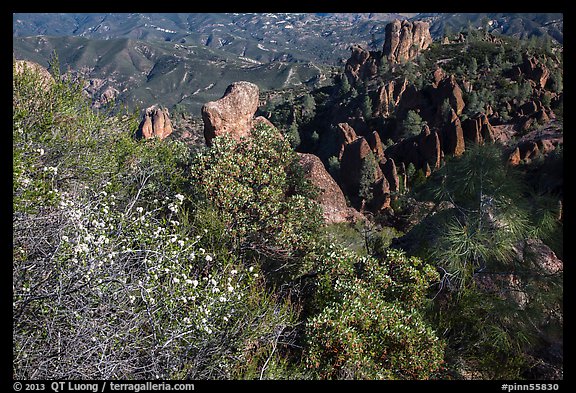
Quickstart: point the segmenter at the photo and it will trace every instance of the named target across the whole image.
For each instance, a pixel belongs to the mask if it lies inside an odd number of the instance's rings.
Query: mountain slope
[[[13,38],[14,56],[18,59],[32,60],[44,66],[48,66],[51,55],[57,53],[62,73],[69,72],[74,75],[80,75],[86,79],[102,79],[119,91],[120,95],[117,99],[131,106],[145,107],[157,103],[170,107],[178,103],[183,104],[192,114],[198,114],[200,108],[205,102],[219,98],[227,86],[234,81],[243,80],[254,82],[264,91],[274,89],[299,86],[305,83],[317,83],[325,79],[329,68],[309,63],[291,63],[283,62],[263,63],[245,56],[237,56],[221,50],[199,45],[178,44],[169,42],[146,42],[124,38],[104,40],[98,40],[81,37],[37,37]]]

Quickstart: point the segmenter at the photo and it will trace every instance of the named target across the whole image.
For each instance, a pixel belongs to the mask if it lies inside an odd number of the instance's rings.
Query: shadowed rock
[[[316,200],[322,208],[324,221],[327,223],[337,223],[351,221],[355,221],[363,216],[354,209],[347,206],[345,197],[342,191],[336,182],[326,170],[321,160],[316,156],[312,154],[298,153],[299,160],[304,170],[305,175],[315,186],[319,188],[319,194]]]

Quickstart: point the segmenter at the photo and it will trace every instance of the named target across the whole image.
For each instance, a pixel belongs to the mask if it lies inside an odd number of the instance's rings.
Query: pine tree
[[[373,198],[373,185],[375,178],[375,174],[377,162],[372,152],[369,152],[365,158],[362,161],[360,172],[359,192],[359,196],[367,203],[371,202]]]

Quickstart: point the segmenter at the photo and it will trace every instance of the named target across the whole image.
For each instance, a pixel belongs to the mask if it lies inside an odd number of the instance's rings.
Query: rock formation
[[[345,74],[351,83],[355,83],[359,80],[366,80],[376,75],[378,70],[377,62],[376,58],[372,56],[370,52],[357,45],[351,46],[351,56],[348,60],[345,66]]]
[[[312,154],[298,153],[299,160],[304,170],[305,175],[315,186],[319,188],[319,194],[316,200],[322,208],[324,221],[327,223],[338,223],[352,221],[362,218],[362,215],[354,209],[347,207],[345,197],[342,191],[336,182],[326,170],[321,160],[316,156]]]
[[[383,53],[391,63],[402,63],[413,59],[423,50],[427,49],[432,42],[432,38],[429,31],[429,25],[427,22],[419,21],[410,22],[405,20],[404,21],[394,20],[387,25],[385,29],[385,40],[383,48]]]
[[[408,85],[408,80],[405,78],[401,80],[392,80],[380,86],[377,92],[377,99],[375,103],[375,116],[380,116],[389,117],[392,110],[398,106],[401,98]]]
[[[147,139],[157,137],[160,139],[164,139],[171,134],[173,130],[169,115],[168,108],[161,108],[155,105],[146,109],[136,135],[137,138],[142,138]]]
[[[530,56],[523,56],[523,63],[515,69],[515,75],[518,79],[522,74],[527,78],[535,83],[536,87],[540,88],[544,88],[547,82],[550,75],[550,72],[546,65],[539,61],[536,57]]]
[[[457,115],[460,116],[465,106],[463,98],[462,91],[456,80],[454,75],[449,75],[451,76],[446,77],[438,82],[436,90],[433,94],[434,100],[439,108],[443,102],[446,98]]]
[[[340,165],[340,170],[343,188],[348,195],[357,195],[360,178],[360,173],[363,160],[373,152],[365,137],[359,137],[350,143],[345,145],[345,147]],[[376,165],[374,177],[374,181],[377,181],[382,175],[379,165]]]
[[[465,149],[465,145],[463,132],[460,120],[456,113],[452,109],[452,115],[451,120],[447,127],[444,128],[443,149],[444,153],[450,155],[459,156],[464,153]]]
[[[494,142],[496,138],[495,137],[495,132],[489,121],[485,113],[480,113],[475,116],[467,119],[462,123],[462,127],[465,139],[475,144],[482,144],[486,141],[487,142]]]
[[[259,100],[259,90],[258,86],[249,82],[241,81],[230,84],[224,94],[219,100],[206,103],[201,110],[202,116],[204,123],[204,136],[207,144],[210,145],[213,138],[223,134],[230,134],[235,140],[239,140],[243,137],[248,137],[253,126],[254,121],[253,117],[258,108]]]

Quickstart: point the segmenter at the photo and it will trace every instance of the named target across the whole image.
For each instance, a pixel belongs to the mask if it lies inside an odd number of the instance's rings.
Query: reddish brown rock
[[[539,239],[527,239],[523,251],[524,260],[527,260],[533,263],[541,273],[549,275],[555,274],[563,271],[563,263],[550,248]]]
[[[382,211],[386,209],[390,208],[391,199],[390,192],[390,187],[388,182],[384,176],[383,176],[375,182],[373,188],[373,199],[372,203],[373,207],[373,211],[378,212]]]
[[[338,159],[341,160],[344,152],[345,146],[350,143],[357,139],[357,135],[353,127],[346,123],[339,123],[336,128],[338,132],[340,146],[338,155]]]
[[[396,165],[394,159],[390,158],[382,165],[382,171],[388,182],[390,191],[395,191],[393,192],[399,191],[399,179]]]
[[[451,107],[452,107],[458,116],[461,115],[465,105],[462,94],[462,91],[456,80],[454,75],[450,75],[439,82],[435,93],[434,98],[438,106],[442,104],[445,99],[448,99]]]
[[[490,142],[494,142],[496,138],[495,137],[495,132],[489,121],[487,116],[483,113],[476,114],[477,115],[462,122],[462,127],[464,135],[465,140],[471,141],[472,143],[479,144],[483,144],[485,141]]]
[[[451,121],[444,130],[445,134],[443,149],[444,153],[452,155],[459,156],[465,151],[465,146],[463,132],[460,120],[454,111],[452,111],[452,116]]]
[[[341,138],[344,142],[346,144],[353,142],[357,137],[355,130],[347,123],[338,123],[337,128],[340,133]]]
[[[354,209],[347,206],[345,197],[342,191],[338,185],[326,170],[321,160],[316,156],[312,154],[298,153],[299,159],[304,171],[305,175],[315,186],[319,188],[319,192],[316,200],[322,208],[325,223],[337,223],[350,221],[354,221],[361,218],[361,214]]]
[[[389,117],[393,109],[397,107],[408,84],[408,81],[405,77],[403,80],[399,81],[392,80],[379,87],[377,96],[377,100],[375,104],[375,116],[380,116]]]
[[[429,31],[429,25],[427,22],[419,21],[412,22],[404,20],[405,21],[394,20],[387,25],[385,29],[385,40],[383,48],[383,53],[391,63],[402,63],[413,59],[422,51],[428,48],[432,42],[432,38]]]
[[[168,108],[161,108],[157,106],[153,106],[146,109],[136,135],[137,138],[142,138],[147,139],[155,137],[160,139],[164,139],[172,133],[173,131],[172,125],[169,116]]]
[[[345,146],[340,165],[340,172],[344,191],[349,195],[357,195],[358,190],[362,165],[363,160],[370,154],[372,154],[372,150],[364,137],[358,137],[357,139]],[[382,175],[379,165],[375,166],[374,181],[378,180]]]
[[[420,140],[418,145],[421,158],[419,162],[423,161],[430,165],[431,168],[436,169],[440,168],[442,153],[441,146],[439,137],[436,132],[431,133],[427,125],[420,136]]]
[[[432,86],[435,88],[437,88],[439,84],[445,77],[446,76],[443,69],[439,67],[437,67],[434,72],[433,75],[433,81]]]
[[[224,94],[219,100],[206,103],[202,108],[201,112],[204,123],[204,136],[207,144],[210,145],[213,138],[223,134],[228,134],[238,141],[242,138],[250,136],[250,131],[253,125],[253,117],[258,107],[259,101],[259,90],[258,86],[250,82],[240,81],[229,85]]]
[[[521,161],[520,151],[518,147],[516,147],[513,152],[512,152],[508,158],[508,163],[513,166],[519,165]]]
[[[375,76],[378,70],[376,58],[372,57],[370,52],[357,45],[355,45],[350,48],[352,53],[345,66],[345,74],[351,83],[355,83],[359,80],[366,80]]]
[[[369,134],[366,138],[367,141],[374,154],[375,157],[378,162],[383,162],[385,159],[383,147],[381,139],[377,131],[373,131],[373,132]]]
[[[518,69],[529,79],[536,83],[536,87],[540,88],[544,88],[547,82],[550,75],[550,72],[546,65],[539,60],[535,57],[531,56],[526,56],[523,58],[523,62]]]

